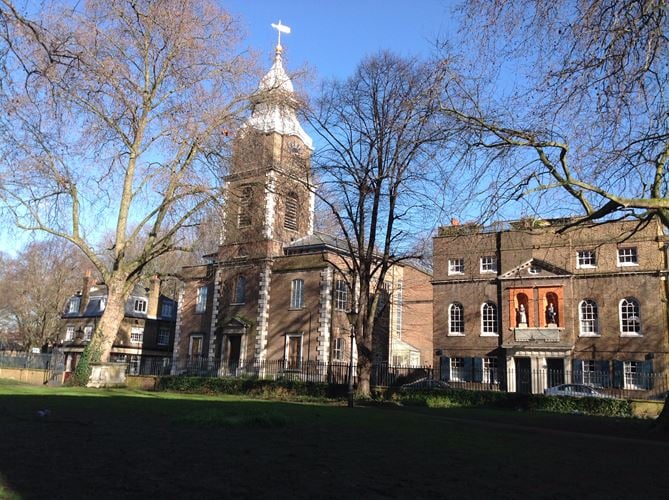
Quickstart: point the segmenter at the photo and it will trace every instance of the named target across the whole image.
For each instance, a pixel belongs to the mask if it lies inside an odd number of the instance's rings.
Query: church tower
[[[295,240],[313,233],[314,201],[310,166],[312,141],[298,121],[296,110],[299,104],[294,92],[293,85],[283,67],[281,43],[276,46],[274,62],[268,73],[261,79],[258,89],[251,98],[252,113],[240,132],[235,144],[230,172],[226,179],[225,221],[219,259],[224,260],[237,257],[268,258],[282,254],[284,246]]]

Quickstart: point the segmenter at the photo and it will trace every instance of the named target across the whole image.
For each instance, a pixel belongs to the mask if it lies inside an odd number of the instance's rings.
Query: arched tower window
[[[237,304],[241,304],[245,303],[246,287],[246,278],[243,276],[238,276],[235,282],[235,286],[233,298],[233,303]]]
[[[298,198],[296,194],[291,192],[286,195],[285,200],[284,228],[295,231],[298,229],[297,221],[298,205]]]
[[[247,227],[251,225],[251,215],[250,210],[252,195],[252,188],[249,186],[244,186],[242,190],[239,201],[238,216],[238,228]]]

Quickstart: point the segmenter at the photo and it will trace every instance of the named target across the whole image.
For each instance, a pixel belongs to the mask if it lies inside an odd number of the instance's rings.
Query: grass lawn
[[[381,498],[385,497],[416,498],[468,497],[473,498],[552,498],[585,496],[589,498],[669,498],[668,469],[669,442],[664,435],[649,437],[645,421],[486,410],[360,407],[274,402],[231,397],[211,397],[115,390],[111,391],[39,387],[0,383],[0,498],[290,498]],[[37,415],[43,409],[50,410],[47,416]]]

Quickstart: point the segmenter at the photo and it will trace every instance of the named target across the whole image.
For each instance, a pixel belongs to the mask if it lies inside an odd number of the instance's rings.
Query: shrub
[[[403,404],[436,408],[459,407],[490,407],[548,411],[563,413],[578,413],[601,416],[632,416],[631,404],[625,400],[598,398],[577,398],[558,396],[530,395],[514,393],[483,391],[473,391],[452,389],[445,391],[420,391],[405,393],[394,391],[389,395],[390,398]]]
[[[250,378],[217,378],[182,376],[161,377],[158,386],[158,390],[206,394],[222,394],[247,395],[255,397],[281,399],[312,398],[325,398],[340,397],[346,393],[346,389],[339,386],[316,382],[307,382],[291,380],[269,380]]]

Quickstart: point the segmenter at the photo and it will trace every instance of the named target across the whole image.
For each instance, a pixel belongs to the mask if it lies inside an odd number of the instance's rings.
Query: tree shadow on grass
[[[333,406],[252,400],[235,397],[220,398],[107,391],[69,393],[65,390],[34,394],[0,395],[0,470],[11,490],[22,498],[172,498],[287,497],[294,498],[384,496],[420,498],[462,495],[506,498],[528,495],[535,497],[569,495],[574,489],[560,478],[583,476],[582,462],[587,461],[591,497],[619,496],[629,488],[629,476],[648,485],[647,497],[664,496],[661,481],[652,481],[663,473],[665,448],[631,444],[625,448],[625,456],[635,456],[635,461],[610,460],[621,452],[620,443],[590,442],[588,436],[556,437],[470,424],[463,417],[454,422],[438,416],[456,413],[395,411],[379,408],[346,408]]]

